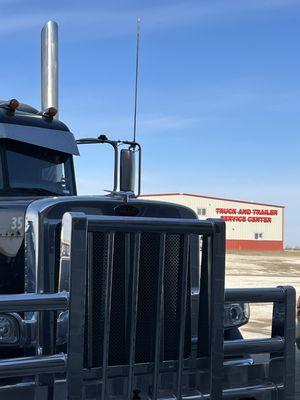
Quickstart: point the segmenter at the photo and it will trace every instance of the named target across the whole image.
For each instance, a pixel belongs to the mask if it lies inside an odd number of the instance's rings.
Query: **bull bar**
[[[143,399],[136,388],[135,378],[151,375],[152,386],[147,398],[153,400],[162,398],[192,400],[209,399],[214,400],[240,398],[264,394],[273,394],[279,399],[294,400],[295,372],[295,290],[290,287],[284,287],[257,289],[227,289],[224,295],[225,245],[225,221],[211,219],[206,221],[174,219],[117,217],[86,215],[82,213],[65,213],[63,220],[62,241],[65,253],[61,255],[70,263],[70,292],[5,295],[0,295],[0,313],[34,311],[69,311],[68,347],[67,353],[51,354],[43,354],[42,344],[37,337],[36,356],[0,360],[0,378],[29,376],[46,374],[52,377],[47,384],[48,399],[55,399],[56,374],[66,373],[66,399],[71,400],[80,400],[84,398],[86,380],[97,379],[101,389],[96,398],[107,399],[111,398],[111,381],[122,378],[126,379],[126,390],[120,399]],[[86,296],[87,245],[88,235],[94,232],[101,232],[108,236],[108,253],[105,286],[105,319],[103,337],[103,358],[102,367],[89,370],[83,368],[84,348],[83,341],[86,306],[85,302]],[[131,233],[134,237],[134,257],[130,285],[130,340],[129,363],[124,366],[110,366],[108,361],[113,267],[114,237],[116,232]],[[155,352],[154,361],[144,364],[135,364],[136,318],[141,236],[145,232],[154,232],[160,235],[159,274],[157,278],[157,302],[155,336]],[[178,360],[161,361],[162,302],[164,273],[164,254],[166,234],[183,234],[184,241],[180,305],[181,315]],[[274,302],[272,326],[272,337],[265,339],[237,340],[224,342],[223,333],[223,317],[224,301],[229,302],[240,301],[253,303]],[[198,305],[198,328],[197,351],[192,353],[188,360],[184,358],[185,311],[186,306],[191,235],[201,235],[203,239],[202,253],[201,284]],[[224,356],[234,356],[242,353],[270,353],[270,363],[268,375],[261,383],[224,388],[224,375],[231,366],[224,366]],[[203,392],[196,384],[192,392],[185,389],[188,376],[195,376],[208,373],[208,383],[207,390]],[[168,394],[159,392],[163,375],[171,373],[175,377],[172,389]],[[279,383],[277,366],[278,360],[283,360],[283,371]]]

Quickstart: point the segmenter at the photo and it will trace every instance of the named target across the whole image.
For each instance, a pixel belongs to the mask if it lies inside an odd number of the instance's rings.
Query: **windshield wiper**
[[[63,195],[65,194],[53,191],[52,191],[48,189],[36,187],[30,187],[32,188],[24,187],[13,187],[15,188],[11,188],[10,191],[15,192],[25,192],[29,194],[46,195]]]

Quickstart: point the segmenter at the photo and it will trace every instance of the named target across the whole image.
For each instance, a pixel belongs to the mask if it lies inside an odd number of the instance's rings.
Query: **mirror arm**
[[[78,144],[108,144],[112,146],[114,150],[114,183],[113,192],[117,192],[118,182],[118,141],[108,140],[109,139],[91,138],[82,138],[84,139],[79,139],[75,142]]]

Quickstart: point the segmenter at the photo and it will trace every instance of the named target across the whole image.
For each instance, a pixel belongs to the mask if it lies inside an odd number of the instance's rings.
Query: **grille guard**
[[[102,395],[97,392],[94,398],[109,399],[177,399],[192,400],[209,399],[218,400],[224,398],[231,399],[259,395],[264,399],[270,399],[273,393],[277,395],[277,399],[294,400],[295,370],[295,290],[290,287],[255,289],[231,289],[224,291],[225,255],[225,222],[218,220],[193,220],[94,216],[78,213],[66,213],[63,217],[61,266],[70,269],[70,291],[53,294],[27,294],[7,296],[0,296],[0,312],[21,312],[30,311],[49,312],[69,310],[68,353],[43,355],[40,337],[36,345],[36,356],[0,360],[0,378],[40,375],[44,375],[43,383],[48,389],[47,399],[55,399],[56,373],[66,373],[64,398],[71,400],[87,398],[87,382],[97,381]],[[178,360],[160,362],[161,310],[163,283],[164,253],[166,233],[178,233],[184,235],[183,277],[181,287],[181,313],[183,317],[186,307],[190,238],[192,234],[203,236],[201,284],[198,308],[199,312],[197,352],[184,360],[184,344],[185,318],[181,318]],[[132,278],[130,284],[131,290],[130,331],[131,335],[129,364],[124,366],[108,366],[109,333],[111,306],[111,287],[113,268],[114,232],[131,232],[134,236],[134,257]],[[84,351],[84,331],[86,288],[87,238],[90,232],[101,232],[106,234],[108,239],[108,252],[106,274],[105,318],[103,340],[103,360],[102,367],[89,370],[83,369]],[[154,232],[160,234],[159,275],[157,279],[157,308],[155,334],[155,361],[144,364],[135,364],[135,336],[140,248],[140,241],[142,232]],[[263,302],[274,302],[272,326],[272,337],[267,339],[239,340],[223,342],[223,319],[224,297],[226,301]],[[239,382],[224,382],[237,367],[223,365],[224,355],[235,355],[244,353],[270,353],[268,370],[259,383],[245,383],[239,386]],[[113,396],[111,383],[114,379],[123,379],[125,388],[122,396]],[[143,377],[149,377],[146,386],[151,382],[151,388],[146,397],[136,384],[136,378],[143,390]],[[258,365],[248,365],[244,367],[249,376],[258,369]],[[167,382],[164,377],[172,375],[171,381],[162,389],[162,382]],[[33,393],[41,388],[32,383],[25,385],[27,389],[31,384]],[[203,382],[202,375],[207,384],[202,387],[196,384]],[[0,394],[8,390],[7,386],[0,389]],[[23,385],[18,386],[10,390],[19,390]]]

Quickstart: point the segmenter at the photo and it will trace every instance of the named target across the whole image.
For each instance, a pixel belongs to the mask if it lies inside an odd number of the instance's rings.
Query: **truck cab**
[[[14,111],[4,102],[0,103],[0,155],[1,159],[0,182],[0,197],[39,196],[67,196],[76,195],[76,187],[72,155],[79,153],[73,136],[69,131],[65,124],[46,115],[39,115],[38,111],[31,107],[20,105]]]

